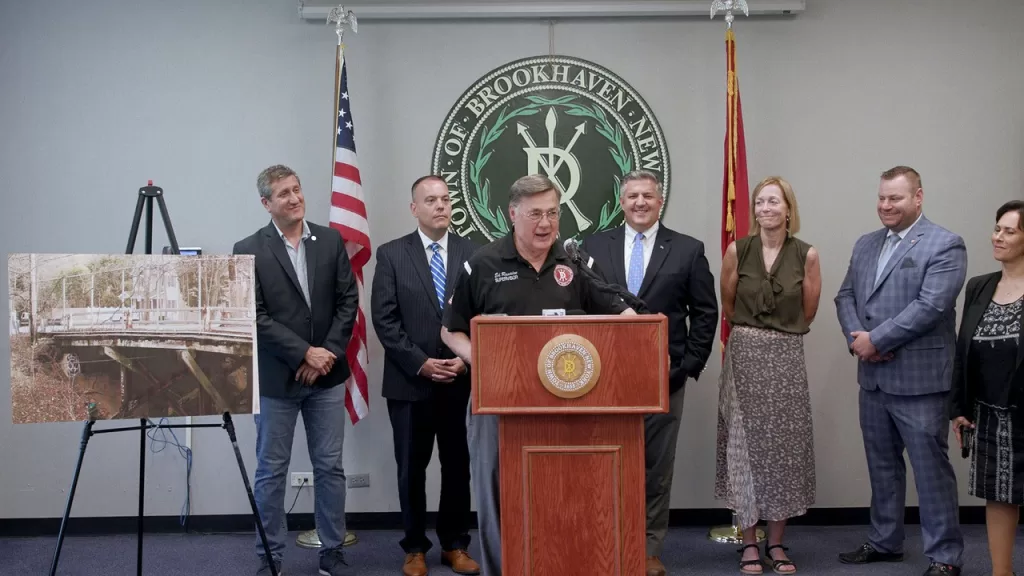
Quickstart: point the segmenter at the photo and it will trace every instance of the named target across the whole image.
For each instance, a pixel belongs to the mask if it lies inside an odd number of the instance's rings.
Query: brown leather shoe
[[[466,550],[442,551],[441,556],[442,564],[451,567],[455,573],[465,575],[476,575],[480,574],[480,566],[469,555]]]
[[[657,556],[648,556],[646,560],[646,576],[666,576],[667,572],[665,567]]]
[[[403,567],[403,576],[427,576],[428,572],[425,561],[425,555],[422,553],[410,553],[405,556],[405,561]]]

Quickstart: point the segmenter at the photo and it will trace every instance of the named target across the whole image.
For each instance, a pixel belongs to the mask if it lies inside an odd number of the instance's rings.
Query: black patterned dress
[[[987,500],[1019,505],[1024,503],[1024,421],[1017,413],[1016,406],[1011,405],[1011,383],[1015,369],[1021,322],[1021,313],[1024,302],[1024,297],[1010,304],[990,302],[972,338],[969,353],[970,378],[978,383],[979,396],[975,402],[973,420],[976,426],[969,473],[969,494]]]

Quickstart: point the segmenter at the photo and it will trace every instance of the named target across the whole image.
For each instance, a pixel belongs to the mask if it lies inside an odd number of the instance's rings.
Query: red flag
[[[354,137],[354,124],[352,118],[343,45],[339,44],[337,54],[335,88],[335,109],[332,131],[336,134],[334,152],[331,204],[329,216],[330,226],[338,230],[344,240],[358,288],[359,302],[353,333],[345,354],[352,375],[346,382],[346,407],[353,425],[369,414],[369,399],[367,375],[368,358],[367,349],[367,322],[365,312],[363,270],[371,255],[371,244]]]
[[[747,235],[749,228],[749,191],[740,92],[735,60],[735,40],[731,27],[726,35],[727,71],[727,85],[726,130],[724,149],[725,154],[723,188],[722,233],[721,246],[723,257],[730,243]],[[721,324],[721,342],[723,357],[729,334],[729,326],[723,313]]]

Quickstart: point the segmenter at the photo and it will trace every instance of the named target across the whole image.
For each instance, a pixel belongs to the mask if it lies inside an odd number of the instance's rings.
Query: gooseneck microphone
[[[577,241],[571,237],[563,242],[563,247],[570,260],[574,262],[581,273],[588,278],[596,289],[601,292],[614,294],[618,296],[638,314],[649,314],[650,312],[645,302],[617,284],[607,284],[595,273],[590,268],[583,260],[582,252]]]

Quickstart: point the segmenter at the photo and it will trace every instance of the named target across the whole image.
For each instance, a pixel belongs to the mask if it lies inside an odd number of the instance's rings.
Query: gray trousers
[[[480,544],[480,555],[478,559],[482,576],[502,576],[501,548],[500,511],[499,438],[498,415],[472,415],[472,401],[467,406],[467,437],[470,455],[471,485],[476,501],[478,524],[478,540]]]
[[[670,498],[679,427],[683,411],[684,387],[671,394],[669,412],[662,414],[650,414],[645,416],[646,518],[646,556],[660,556],[669,525]]]

